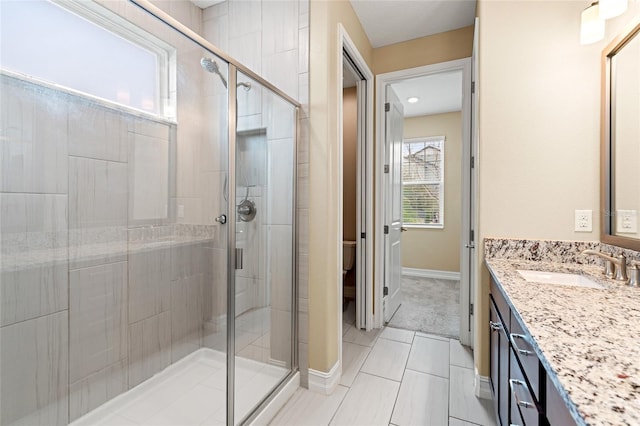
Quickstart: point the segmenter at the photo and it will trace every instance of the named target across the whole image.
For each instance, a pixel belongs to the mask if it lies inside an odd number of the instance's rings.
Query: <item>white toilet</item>
[[[356,241],[352,241],[344,240],[343,243],[343,280],[346,275],[348,271],[352,269],[355,261],[356,253]]]

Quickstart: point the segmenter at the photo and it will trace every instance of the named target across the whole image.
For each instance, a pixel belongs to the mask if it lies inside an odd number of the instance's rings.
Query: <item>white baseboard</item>
[[[326,395],[331,395],[339,383],[341,375],[340,361],[338,359],[329,372],[325,372],[319,371],[309,368],[308,373],[308,386],[309,390]]]
[[[460,273],[458,272],[443,271],[437,270],[432,270],[412,268],[402,267],[402,275],[425,278],[443,279],[450,280],[460,280]]]
[[[492,398],[492,393],[489,380],[489,377],[484,376],[480,376],[476,368],[475,372],[474,385],[474,390],[476,397],[491,400]]]
[[[254,419],[249,422],[250,425],[255,426],[268,425],[284,405],[289,401],[300,385],[300,374],[298,371],[281,390],[267,405]]]

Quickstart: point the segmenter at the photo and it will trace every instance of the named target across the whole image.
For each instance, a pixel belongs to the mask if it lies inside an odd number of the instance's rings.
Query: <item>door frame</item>
[[[464,58],[455,60],[396,71],[376,75],[376,162],[375,181],[376,185],[375,220],[375,227],[378,235],[383,235],[382,231],[385,223],[384,208],[387,202],[383,185],[384,179],[384,138],[385,90],[387,85],[411,78],[451,71],[460,70],[463,74],[462,124],[463,160],[463,166],[470,160],[464,158],[465,153],[464,148],[470,146],[471,142],[471,58]],[[385,257],[384,246],[384,238],[376,238],[375,245],[375,306],[382,306],[383,298],[384,270],[389,260]],[[460,339],[461,343],[467,345],[471,344],[471,336],[474,330],[463,330],[463,318],[470,318],[471,291],[477,286],[477,282],[472,282],[470,286],[464,286],[461,281],[460,314],[461,322]],[[470,228],[468,223],[462,223],[460,249],[463,250],[469,234]],[[379,328],[385,325],[382,310],[377,308],[374,318],[374,327]],[[468,196],[463,196],[462,203],[462,213],[464,218],[464,211],[475,216],[471,209]],[[463,194],[470,194],[469,182],[463,180]],[[461,256],[461,268],[463,267]]]
[[[374,112],[374,75],[353,41],[342,24],[338,23],[337,68],[337,89],[338,154],[339,186],[340,190],[338,219],[339,263],[338,295],[337,304],[340,317],[338,324],[339,347],[340,361],[342,357],[342,308],[343,286],[342,274],[343,248],[343,212],[342,191],[344,178],[343,173],[343,90],[342,86],[343,70],[343,55],[345,51],[364,78],[358,87],[366,89],[364,95],[358,90],[358,126],[357,156],[358,160],[357,183],[357,220],[356,225],[357,247],[355,264],[357,269],[356,296],[358,306],[364,306],[365,312],[357,320],[364,319],[364,327],[367,331],[374,327],[374,282],[373,278],[374,250],[373,212],[374,186],[373,132]],[[365,239],[361,238],[361,233],[365,233]]]

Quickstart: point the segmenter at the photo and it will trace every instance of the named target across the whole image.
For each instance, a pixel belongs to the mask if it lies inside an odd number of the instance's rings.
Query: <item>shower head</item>
[[[220,71],[217,64],[213,59],[205,57],[203,57],[200,62],[202,67],[207,71],[211,73],[217,74],[220,77],[223,84],[226,89],[227,87],[227,83],[224,77]]]

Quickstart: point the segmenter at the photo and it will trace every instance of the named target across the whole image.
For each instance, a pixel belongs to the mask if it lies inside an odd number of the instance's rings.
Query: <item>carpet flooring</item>
[[[460,320],[459,306],[460,286],[460,281],[425,278],[420,278],[403,276],[401,289],[402,295],[402,301],[401,305],[389,322],[387,326],[456,338],[459,338]]]

